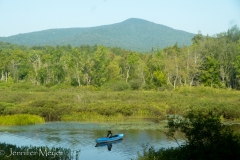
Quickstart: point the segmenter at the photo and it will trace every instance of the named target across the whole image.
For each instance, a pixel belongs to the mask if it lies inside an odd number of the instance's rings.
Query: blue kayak
[[[119,140],[123,138],[124,134],[117,134],[119,135],[115,135],[109,138],[104,137],[102,138],[98,138],[96,141],[96,143],[103,143],[115,141]]]

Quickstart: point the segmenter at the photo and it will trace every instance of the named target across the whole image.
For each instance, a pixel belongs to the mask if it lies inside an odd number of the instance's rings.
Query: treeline
[[[239,81],[240,75],[240,31],[238,27],[234,26],[226,32],[221,33],[214,36],[204,36],[199,32],[192,40],[192,45],[179,47],[177,43],[173,46],[162,49],[153,50],[146,54],[121,49],[117,47],[109,48],[102,46],[92,46],[84,45],[77,47],[72,47],[71,45],[63,46],[41,46],[27,47],[14,45],[7,43],[0,43],[0,77],[1,81],[18,83],[21,82],[30,82],[36,85],[52,86],[56,84],[63,84],[75,86],[87,86],[104,87],[113,90],[122,90],[131,88],[136,90],[141,88],[144,89],[151,89],[181,86],[185,85],[192,86],[203,85],[219,88],[232,88],[237,89],[240,85]]]

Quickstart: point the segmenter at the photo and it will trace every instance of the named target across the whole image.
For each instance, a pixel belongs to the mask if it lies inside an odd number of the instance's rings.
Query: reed
[[[146,91],[142,90],[136,91],[112,91],[96,90],[84,87],[54,88],[35,87],[19,86],[14,88],[12,87],[0,89],[0,115],[30,114],[42,117],[47,121],[57,121],[61,120],[74,121],[120,121],[129,117],[138,118],[163,118],[170,114],[174,114],[183,115],[190,107],[198,109],[210,109],[222,114],[224,120],[236,120],[240,119],[240,99],[239,101],[240,92],[235,90],[227,89],[219,89],[201,86],[195,87],[179,87],[174,90],[154,91]]]
[[[101,115],[95,112],[76,112],[72,114],[67,114],[62,116],[62,120],[65,121],[75,121],[92,122],[107,122],[112,121],[110,122],[119,121],[123,121],[127,118],[126,117],[120,114],[114,115],[116,116],[111,116]]]
[[[0,125],[25,125],[32,124],[43,123],[45,122],[43,118],[39,116],[35,115],[23,114],[18,114],[14,115],[10,115],[0,116]]]
[[[146,119],[154,121],[161,121],[162,119],[162,117],[156,117],[148,115],[142,114],[144,115],[138,114],[129,116],[125,116],[119,113],[118,114],[110,115],[108,116],[99,114],[95,112],[73,112],[75,113],[63,115],[61,120],[64,121],[70,121],[87,122],[132,122],[141,121],[141,119]]]

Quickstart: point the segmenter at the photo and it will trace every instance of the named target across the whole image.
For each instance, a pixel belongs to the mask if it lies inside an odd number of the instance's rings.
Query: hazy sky
[[[56,28],[88,27],[104,25],[116,23],[123,21],[129,18],[140,18],[159,24],[165,25],[175,29],[183,30],[188,32],[195,33],[201,31],[204,35],[208,34],[213,35],[227,30],[235,24],[240,28],[240,0],[0,0],[0,36],[8,36],[17,34]]]

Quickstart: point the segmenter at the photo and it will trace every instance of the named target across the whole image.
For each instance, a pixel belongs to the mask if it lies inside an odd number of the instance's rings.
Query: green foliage
[[[157,71],[156,70],[153,74],[154,78],[154,83],[155,81],[156,86],[160,87],[166,85],[166,80],[167,78],[166,73]]]
[[[1,115],[18,114],[34,114],[42,117],[47,121],[62,120],[62,117],[67,114],[71,115],[73,113],[84,112],[88,113],[95,112],[104,117],[121,114],[123,117],[148,118],[164,118],[168,114],[176,114],[183,115],[190,106],[195,106],[195,108],[204,109],[213,109],[223,117],[225,121],[232,120],[236,120],[240,118],[240,111],[239,107],[240,103],[239,98],[240,96],[238,91],[226,89],[217,89],[209,87],[200,86],[194,87],[178,87],[174,90],[168,86],[163,86],[155,90],[140,90],[134,91],[130,90],[129,84],[123,81],[117,81],[109,84],[107,82],[101,89],[91,86],[64,87],[48,88],[41,86],[32,85],[31,88],[27,87],[14,88],[12,91],[12,87],[19,84],[13,84],[7,88],[3,89],[0,89],[0,111]],[[110,91],[112,90],[118,90],[116,91]]]
[[[0,116],[0,125],[27,125],[32,124],[43,123],[45,122],[43,118],[39,116],[26,114],[15,114],[17,115],[12,115]]]
[[[135,90],[139,90],[140,89],[142,85],[142,81],[139,79],[133,79],[129,81],[129,85],[130,84],[132,89]]]
[[[52,121],[61,120],[61,116],[64,114],[68,113],[68,110],[67,112],[66,108],[70,109],[71,107],[70,105],[66,104],[59,104],[59,101],[55,100],[38,100],[31,102],[30,106],[25,108],[24,113],[36,114],[42,117],[47,121]]]
[[[164,149],[166,148],[162,148],[158,150],[157,150],[153,147],[148,148],[148,146],[143,146],[143,152],[142,154],[138,153],[138,160],[185,160],[186,156],[187,153],[183,151],[185,150],[181,148],[180,147],[176,148],[170,148]]]
[[[122,91],[129,90],[130,88],[130,84],[126,82],[122,81],[115,81],[117,82],[113,82],[105,83],[106,84],[102,85],[102,88],[101,86],[102,90],[117,91]]]
[[[71,79],[71,84],[70,82],[71,86],[76,86],[74,87],[79,86],[79,84],[77,80],[75,79]]]
[[[217,60],[212,57],[208,56],[207,56],[204,62],[202,72],[201,79],[202,83],[208,86],[218,86],[220,82],[219,79],[220,75],[219,62],[217,62]]]
[[[239,54],[236,58],[236,59],[234,63],[234,68],[236,69],[237,77],[238,78],[240,78],[240,56]],[[239,48],[239,53],[240,51],[240,46]],[[239,42],[240,44],[240,41]]]
[[[195,35],[192,39],[193,44],[195,44],[199,45],[201,42],[202,40],[203,42],[204,38],[200,31],[199,31],[197,35]]]
[[[200,160],[204,159],[208,160],[213,159],[223,160],[228,159],[240,159],[240,135],[236,134],[231,130],[225,126],[221,122],[220,115],[212,111],[204,110],[191,110],[186,113],[184,117],[178,117],[180,116],[173,117],[169,117],[167,126],[168,130],[166,133],[167,136],[177,140],[174,135],[178,131],[182,132],[185,137],[186,142],[180,145],[180,143],[178,148],[161,149],[157,151],[152,147],[149,149],[144,149],[143,155],[139,155],[139,160],[162,159],[170,160],[171,159],[182,160],[189,159]]]
[[[63,121],[79,121],[96,122],[108,122],[106,121],[114,122],[125,121],[126,119],[126,117],[121,114],[113,115],[103,115],[96,112],[75,112],[71,114],[72,115],[68,114],[64,115],[62,118]]]
[[[106,72],[107,76],[107,80],[109,81],[113,81],[120,80],[120,69],[119,64],[115,58],[114,60],[110,62],[106,69],[107,69],[107,74]]]
[[[157,48],[156,53],[151,43],[152,50],[144,54],[137,52],[122,49],[118,47],[112,48],[94,45],[94,46],[83,45],[78,47],[74,47],[70,45],[60,46],[35,46],[30,48],[26,47],[1,43],[0,58],[1,62],[0,67],[0,88],[4,88],[11,86],[13,90],[27,89],[32,90],[33,86],[45,86],[53,89],[68,88],[72,86],[76,87],[89,86],[100,88],[105,84],[111,83],[117,81],[124,81],[130,83],[132,90],[143,89],[171,88],[175,89],[180,86],[196,86],[203,85],[218,88],[239,88],[239,46],[239,29],[235,26],[228,31],[212,36],[204,36],[200,33],[193,38],[193,45],[180,47],[177,42],[163,49]],[[47,90],[43,87],[39,87],[38,90]],[[20,84],[12,87],[11,83]],[[132,19],[138,23],[140,21]]]

